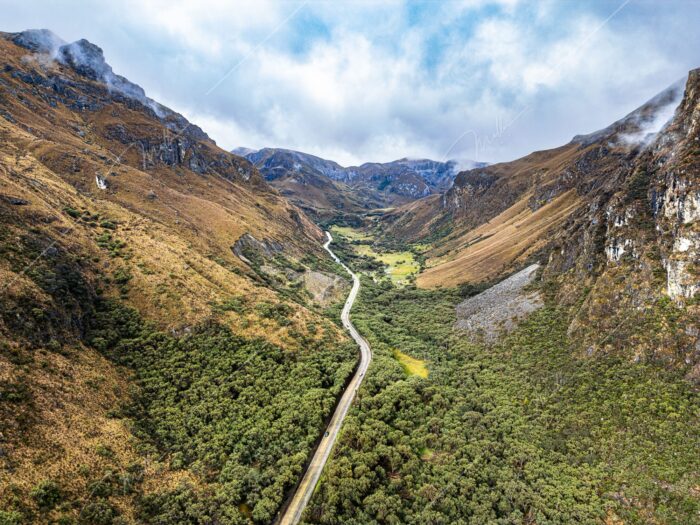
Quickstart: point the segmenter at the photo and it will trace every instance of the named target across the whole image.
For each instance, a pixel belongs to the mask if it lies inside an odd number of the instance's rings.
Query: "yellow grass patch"
[[[411,376],[414,375],[423,378],[428,378],[429,372],[425,361],[412,357],[398,350],[394,350],[393,355],[399,362],[407,375]]]
[[[372,240],[373,236],[369,234],[358,229],[353,228],[344,226],[333,225],[331,228],[331,233],[339,235],[350,241]]]
[[[420,267],[412,252],[408,251],[394,252],[377,252],[368,244],[355,244],[352,247],[356,254],[373,258],[380,261],[389,267],[387,269],[387,274],[395,284],[406,284],[410,276],[418,273]],[[331,232],[341,236],[350,241],[372,241],[374,237],[368,233],[354,228],[335,225],[331,227]]]
[[[425,243],[415,243],[411,245],[413,250],[421,254],[431,249],[433,247],[429,244]]]
[[[412,253],[408,251],[396,252],[377,252],[367,245],[359,245],[354,247],[358,254],[374,258],[380,261],[388,266],[387,273],[395,284],[405,284],[410,276],[417,273],[420,268]]]
[[[423,448],[420,452],[420,456],[423,461],[429,461],[435,456],[435,452],[431,449],[426,447],[427,448]]]

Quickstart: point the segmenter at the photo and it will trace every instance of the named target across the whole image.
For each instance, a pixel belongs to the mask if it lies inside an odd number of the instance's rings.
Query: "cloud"
[[[347,164],[404,157],[467,158],[492,161],[514,158],[534,150],[564,144],[574,135],[606,127],[698,64],[700,14],[689,4],[673,1],[665,11],[643,1],[627,4],[610,21],[605,20],[621,5],[604,2],[589,4],[480,0],[441,3],[392,1],[382,2],[249,2],[157,0],[143,3],[130,0],[95,5],[77,0],[56,4],[0,1],[9,30],[48,26],[68,41],[84,37],[101,46],[114,71],[143,86],[149,96],[186,115],[226,148],[275,146],[299,149]]]

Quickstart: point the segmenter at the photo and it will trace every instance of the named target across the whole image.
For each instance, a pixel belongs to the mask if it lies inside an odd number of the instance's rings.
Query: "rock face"
[[[14,43],[31,51],[41,53],[54,55],[58,48],[67,43],[48,29],[31,29],[18,33],[14,34],[11,38]]]
[[[35,53],[45,55],[45,59],[55,60],[71,68],[80,75],[95,81],[104,82],[110,89],[150,107],[158,113],[172,112],[161,106],[151,99],[147,98],[144,91],[141,87],[114,73],[110,65],[106,62],[101,48],[84,39],[71,43],[67,43],[46,28],[38,30],[28,30],[12,35],[11,38],[14,43]]]
[[[698,70],[690,71],[684,93],[681,84],[675,84],[618,123],[603,131],[607,140],[628,141],[630,136],[643,136],[642,142],[637,143],[636,156],[623,166],[626,170],[619,177],[623,190],[612,194],[603,210],[594,219],[605,225],[605,251],[608,264],[620,264],[625,259],[636,264],[648,264],[644,253],[651,249],[658,250],[666,275],[666,293],[674,300],[693,297],[700,289],[700,277],[698,270],[700,251],[700,132],[698,128],[700,102],[698,90],[700,83]],[[648,122],[654,123],[655,132],[648,132]],[[659,126],[659,113],[668,118]],[[590,214],[595,216],[597,209],[589,208]],[[630,132],[629,121],[634,126]],[[640,134],[639,129],[647,130]]]
[[[245,233],[237,240],[231,248],[234,254],[248,264],[253,264],[263,258],[272,258],[276,254],[282,252],[284,248],[281,243],[273,240],[259,240],[249,233]]]
[[[485,269],[505,274],[538,260],[543,266],[543,279],[556,281],[562,289],[556,299],[566,305],[576,304],[578,309],[568,333],[589,353],[617,350],[642,358],[664,359],[674,363],[699,364],[698,334],[700,275],[700,70],[691,71],[684,83],[676,83],[612,125],[594,133],[576,137],[568,144],[552,150],[540,151],[514,161],[467,170],[458,174],[452,187],[440,196],[432,196],[395,209],[382,220],[384,235],[432,244],[427,253],[427,268],[418,279],[419,286],[480,280],[472,260],[480,257]],[[529,245],[511,248],[527,236]]]
[[[652,359],[693,366],[700,362],[697,332],[700,313],[695,299],[700,291],[700,223],[697,211],[700,188],[700,74],[696,69],[689,73],[679,104],[675,85],[641,107],[644,118],[627,118],[595,135],[600,142],[583,146],[606,152],[599,160],[585,166],[585,185],[577,184],[577,190],[582,199],[582,206],[574,212],[552,242],[544,274],[565,283],[565,290],[571,291],[585,286],[590,290],[569,330],[570,335],[583,343],[587,353],[616,350],[633,354],[634,359]],[[655,122],[656,131],[639,133],[650,128],[643,122]],[[668,120],[658,126],[658,113],[668,116]],[[630,144],[629,136],[643,136],[642,140]],[[560,300],[566,301],[566,292],[562,292]],[[665,300],[670,300],[674,306],[667,306]]]
[[[122,144],[130,151],[138,152],[140,170],[154,169],[159,165],[186,168],[201,175],[210,174],[237,181],[262,183],[260,176],[248,162],[219,150],[214,153],[213,141],[197,126],[189,122],[181,115],[149,98],[140,86],[115,73],[105,59],[102,49],[84,39],[71,43],[66,43],[48,30],[29,30],[19,33],[2,33],[0,36],[29,51],[32,60],[25,63],[30,67],[20,69],[10,64],[4,65],[4,71],[24,83],[28,92],[38,92],[45,102],[54,107],[65,106],[76,111],[101,112],[116,102],[141,111],[164,126],[165,130],[146,125],[139,127],[127,125],[117,119],[105,121],[103,132],[106,137]],[[8,112],[2,114],[10,122],[15,118]],[[77,134],[85,136],[85,130],[80,130]]]
[[[487,340],[494,340],[502,330],[507,332],[512,330],[518,321],[542,306],[543,302],[538,292],[526,292],[524,288],[534,280],[539,264],[534,264],[520,271],[485,291],[460,303],[456,309],[457,319],[456,328],[482,335]]]
[[[656,168],[651,184],[649,195],[658,233],[661,238],[661,256],[667,271],[667,293],[674,299],[695,297],[700,290],[700,70],[693,70],[689,76],[684,99],[674,119],[658,138],[654,146],[655,154],[648,169]]]
[[[305,287],[313,297],[313,301],[324,307],[340,301],[345,295],[349,286],[346,280],[337,275],[333,275],[316,271],[306,271],[303,276],[303,281]]]
[[[18,33],[0,33],[0,148],[4,155],[0,161],[3,179],[15,180],[15,172],[24,174],[18,180],[49,195],[56,189],[40,188],[30,172],[40,169],[59,177],[60,182],[74,189],[76,198],[92,199],[99,195],[100,202],[114,202],[131,213],[153,213],[153,219],[201,240],[211,233],[227,257],[239,263],[231,254],[230,245],[245,232],[283,244],[293,259],[314,250],[321,251],[322,232],[307,217],[270,187],[250,162],[219,148],[203,131],[180,115],[148,98],[140,87],[115,73],[99,47],[85,40],[67,43],[48,30],[29,30]],[[14,188],[2,191],[29,203],[25,207],[32,208],[37,200]],[[63,214],[63,206],[78,209],[73,199],[64,200],[56,213]],[[57,195],[50,206],[59,206]],[[36,163],[30,170],[22,165]]]

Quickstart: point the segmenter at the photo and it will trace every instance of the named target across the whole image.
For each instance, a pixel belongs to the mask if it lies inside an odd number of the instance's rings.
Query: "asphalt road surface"
[[[290,504],[286,509],[279,522],[280,525],[296,525],[300,520],[304,509],[309,502],[333,447],[342,424],[368,368],[371,358],[371,351],[367,342],[359,333],[350,321],[350,311],[360,289],[360,279],[346,265],[342,263],[329,247],[333,239],[330,233],[326,232],[328,241],[323,246],[337,262],[352,276],[353,284],[341,314],[341,318],[343,325],[360,347],[361,356],[358,368],[343,394],[320,443],[303,478],[296,491]]]

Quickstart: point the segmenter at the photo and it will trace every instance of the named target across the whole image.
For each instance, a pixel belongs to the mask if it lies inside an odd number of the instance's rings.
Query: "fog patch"
[[[12,39],[14,43],[33,52],[33,55],[26,56],[23,61],[33,61],[46,68],[57,62],[71,68],[82,76],[104,83],[108,90],[137,101],[149,108],[161,119],[167,116],[172,112],[155,101],[147,97],[143,88],[123,77],[114,73],[111,66],[106,62],[101,48],[85,39],[81,39],[72,43],[68,43],[48,29],[31,29],[16,34]]]
[[[652,99],[648,104],[652,110],[648,112],[641,112],[632,114],[627,124],[633,127],[637,127],[636,131],[629,133],[622,133],[619,137],[619,141],[629,146],[638,146],[645,147],[651,143],[655,138],[672,120],[678,107],[682,101],[684,90],[685,79],[677,82]]]
[[[482,162],[476,161],[469,159],[453,159],[448,162],[453,163],[454,167],[454,172],[459,173],[463,171],[466,171],[479,168],[483,168],[489,164],[488,162]]]

